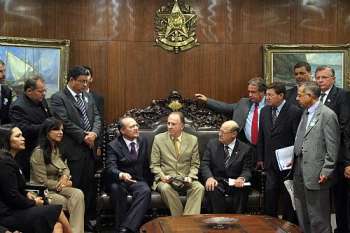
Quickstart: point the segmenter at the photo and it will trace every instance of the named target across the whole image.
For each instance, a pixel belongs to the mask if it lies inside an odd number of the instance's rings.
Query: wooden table
[[[297,226],[291,223],[272,217],[261,215],[248,215],[226,214],[209,214],[207,215],[195,215],[189,216],[167,217],[161,217],[153,220],[143,225],[140,229],[140,233],[302,233]],[[204,220],[213,217],[221,217],[238,218],[238,223],[229,224],[222,229],[216,229],[202,222]]]

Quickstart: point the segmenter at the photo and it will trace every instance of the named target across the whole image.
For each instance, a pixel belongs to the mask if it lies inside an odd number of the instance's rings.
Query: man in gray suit
[[[307,81],[298,88],[298,92],[297,99],[300,105],[305,109],[297,131],[294,147],[294,152],[295,156],[294,163],[294,183],[295,205],[299,223],[304,233],[331,233],[330,216],[330,202],[329,195],[331,186],[334,182],[334,178],[333,174],[337,160],[337,156],[340,142],[340,130],[336,114],[331,109],[324,105],[319,101],[320,89],[315,82]]]
[[[248,98],[242,98],[236,103],[229,104],[216,100],[209,98],[202,94],[195,94],[196,98],[206,103],[208,108],[218,112],[232,116],[232,119],[241,127],[239,132],[238,137],[241,141],[250,143],[255,148],[258,138],[259,126],[258,122],[260,111],[265,105],[265,99],[266,85],[264,80],[260,77],[256,77],[248,80]],[[263,167],[263,163],[260,163],[259,166]],[[255,161],[255,158],[252,159]]]
[[[87,69],[81,66],[76,66],[71,69],[68,74],[68,83],[64,90],[54,94],[51,99],[52,114],[62,120],[64,124],[64,137],[61,146],[61,153],[67,160],[72,176],[73,185],[84,192],[85,200],[85,231],[93,231],[90,221],[95,213],[94,203],[95,197],[94,171],[96,146],[96,138],[100,135],[101,125],[101,119],[95,103],[93,97],[84,91],[88,82],[89,73]]]
[[[196,137],[183,131],[184,125],[184,115],[180,112],[174,112],[169,115],[167,124],[168,130],[167,132],[156,135],[153,143],[151,155],[151,163],[150,168],[155,177],[153,188],[159,191],[162,199],[169,208],[172,216],[196,214],[200,214],[201,204],[204,194],[204,188],[198,180],[198,173],[200,162],[198,150],[198,141]],[[184,209],[179,197],[179,192],[183,192],[187,194],[187,201]]]

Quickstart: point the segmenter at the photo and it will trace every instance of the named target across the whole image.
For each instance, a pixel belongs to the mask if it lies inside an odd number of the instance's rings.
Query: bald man
[[[245,182],[250,180],[252,175],[251,172],[253,164],[252,163],[252,150],[251,146],[242,142],[237,139],[239,128],[238,124],[235,121],[231,120],[223,123],[219,131],[219,137],[211,140],[208,144],[202,159],[200,168],[201,174],[205,183],[205,187],[209,201],[210,206],[213,213],[226,213],[228,212],[241,213],[245,211],[248,198],[248,189],[243,186]],[[228,205],[225,200],[225,194],[233,195],[233,201],[232,205]],[[236,180],[231,186],[228,182],[229,178]]]

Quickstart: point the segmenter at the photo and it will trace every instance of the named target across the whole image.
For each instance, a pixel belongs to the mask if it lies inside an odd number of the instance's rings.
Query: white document
[[[295,203],[294,195],[293,180],[286,180],[285,179],[284,184],[290,196],[292,203],[293,209],[296,210]]]
[[[235,184],[235,180],[237,179],[233,179],[229,178],[229,186],[234,186]],[[246,182],[245,181],[244,186],[251,186],[251,183],[250,182]]]
[[[282,148],[275,151],[276,156],[279,168],[281,171],[291,169],[292,164],[291,163],[293,159],[294,153],[294,146],[290,146],[288,147]]]

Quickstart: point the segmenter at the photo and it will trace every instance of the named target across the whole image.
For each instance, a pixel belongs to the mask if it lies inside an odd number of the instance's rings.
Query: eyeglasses
[[[88,80],[82,80],[76,79],[78,80],[74,80],[82,84],[88,84]]]

